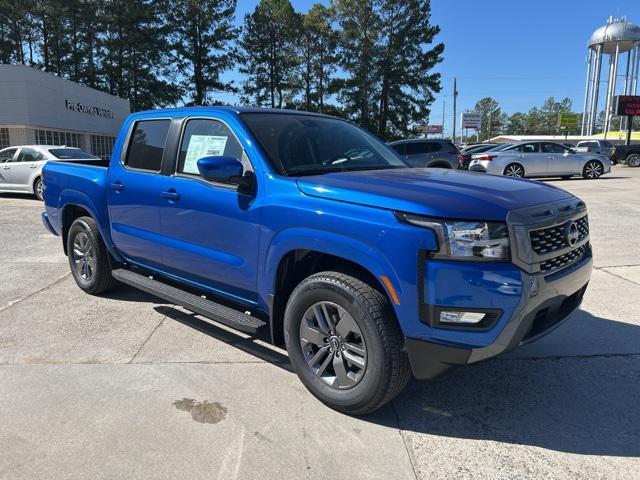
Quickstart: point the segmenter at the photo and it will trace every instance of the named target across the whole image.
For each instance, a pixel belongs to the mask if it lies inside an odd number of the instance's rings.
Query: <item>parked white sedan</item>
[[[595,153],[580,153],[556,142],[537,142],[520,142],[508,145],[496,150],[492,150],[472,155],[468,170],[515,177],[557,177],[568,178],[579,175],[586,179],[595,179],[611,171],[611,161],[607,156]]]
[[[17,192],[34,194],[38,199],[43,200],[43,185],[41,179],[42,168],[48,160],[60,161],[71,160],[99,160],[98,158],[77,148],[61,146],[26,145],[7,148],[0,150],[0,192]]]

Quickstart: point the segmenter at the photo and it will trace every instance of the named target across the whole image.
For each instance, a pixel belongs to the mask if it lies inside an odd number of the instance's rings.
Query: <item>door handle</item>
[[[8,166],[3,166],[4,171],[5,170],[8,170],[12,167]]]
[[[33,169],[37,168],[37,165],[30,165],[30,168]]]
[[[125,189],[121,182],[114,182],[110,184],[110,187],[111,189],[117,191],[115,192],[120,192]]]
[[[162,197],[171,201],[178,201],[180,198],[180,194],[175,191],[174,189],[170,189],[169,191],[162,192]]]

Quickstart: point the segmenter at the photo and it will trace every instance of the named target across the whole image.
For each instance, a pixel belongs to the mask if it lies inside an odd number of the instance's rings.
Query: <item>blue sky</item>
[[[476,101],[485,96],[491,96],[497,99],[507,113],[526,111],[533,106],[541,105],[548,96],[572,98],[575,110],[582,110],[586,69],[587,42],[593,30],[604,24],[610,15],[619,17],[626,15],[631,22],[640,23],[640,0],[432,0],[432,22],[439,25],[441,30],[437,40],[445,43],[444,61],[436,68],[443,76],[443,90],[433,105],[431,123],[442,123],[443,100],[445,104],[445,127],[448,132],[451,127],[452,85],[454,76],[458,79],[458,110],[472,109]],[[237,19],[240,24],[245,13],[253,11],[257,2],[238,0]],[[315,1],[309,0],[291,0],[296,11],[306,12]]]

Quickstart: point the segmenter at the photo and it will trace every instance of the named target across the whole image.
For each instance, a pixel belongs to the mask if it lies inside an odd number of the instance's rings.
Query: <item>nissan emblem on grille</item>
[[[571,221],[572,222],[568,222],[566,229],[566,236],[568,245],[572,247],[577,243],[580,235],[578,228],[575,222]]]

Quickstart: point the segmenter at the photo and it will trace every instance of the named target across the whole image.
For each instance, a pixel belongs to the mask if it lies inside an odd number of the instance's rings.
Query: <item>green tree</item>
[[[380,42],[376,50],[379,54],[377,61],[379,84],[377,90],[377,134],[383,138],[405,136],[409,133],[409,126],[415,122],[427,119],[430,113],[429,105],[434,101],[434,93],[441,91],[440,74],[432,72],[433,67],[442,60],[444,45],[440,43],[432,47],[434,37],[440,32],[439,27],[430,24],[431,0],[383,0],[380,6]]]
[[[11,64],[11,63],[26,64],[34,64],[37,45],[37,33],[34,27],[34,22],[32,14],[37,4],[34,0],[0,0],[0,63]]]
[[[247,78],[243,86],[244,101],[254,103],[259,106],[282,107],[286,96],[291,94],[291,80],[296,63],[296,57],[294,49],[296,16],[289,0],[261,0],[254,12],[245,16],[244,32],[240,43],[244,52],[245,63],[241,65],[240,72],[244,74]]]
[[[100,55],[100,63],[106,89],[110,93],[124,98],[128,98],[134,111],[175,104],[180,97],[179,87],[171,80],[172,71],[169,54],[170,48],[167,38],[169,29],[161,20],[161,3],[157,0],[111,0],[106,2],[103,16],[104,32],[101,42]]]
[[[527,130],[527,115],[521,112],[516,112],[509,116],[505,125],[504,133],[508,135],[521,135],[526,134]]]
[[[376,49],[381,35],[381,21],[377,11],[380,5],[380,0],[334,0],[333,5],[341,28],[340,47],[341,54],[340,66],[347,76],[339,81],[339,98],[349,116],[365,128],[372,129],[374,123],[370,114],[376,110],[375,97],[378,79],[377,74],[378,61]]]
[[[537,128],[539,134],[552,135],[559,132],[558,121],[558,114],[571,112],[572,104],[571,100],[569,98],[565,98],[561,101],[557,102],[554,97],[549,97],[544,103],[540,110],[541,117],[539,126]]]
[[[233,26],[236,0],[169,0],[168,9],[165,13],[171,34],[171,46],[175,54],[176,65],[181,73],[181,94],[190,98],[189,103],[193,105],[203,105],[208,103],[208,91],[236,92],[233,82],[222,81],[222,74],[234,66],[237,56],[233,43],[240,33],[240,28]]]
[[[333,91],[333,75],[336,70],[337,58],[336,54],[338,35],[331,25],[334,17],[333,10],[320,4],[314,4],[307,14],[297,14],[296,49],[297,57],[295,76],[298,80],[294,80],[302,94],[302,106],[307,110],[323,112],[325,108],[325,102],[328,94]]]
[[[482,141],[489,139],[501,133],[504,121],[504,117],[498,102],[494,99],[490,97],[485,97],[476,103],[474,110],[481,115],[481,120],[482,124],[479,134],[479,140]]]

